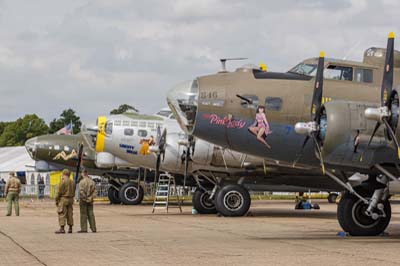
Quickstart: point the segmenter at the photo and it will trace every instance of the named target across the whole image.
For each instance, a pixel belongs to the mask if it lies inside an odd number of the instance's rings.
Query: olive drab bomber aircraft
[[[141,179],[145,177],[150,181],[154,179],[154,172],[148,171],[134,166],[122,160],[115,160],[114,167],[97,167],[96,162],[95,139],[97,135],[97,129],[96,125],[83,125],[81,129],[81,133],[74,135],[44,135],[32,138],[26,141],[25,146],[27,151],[32,159],[35,160],[35,167],[36,171],[48,172],[61,170],[67,168],[74,171],[78,165],[80,150],[82,150],[80,165],[84,166],[88,170],[90,174],[102,176],[106,178],[110,185],[108,192],[109,203],[116,204],[136,205],[142,202],[144,194],[143,188],[139,185]]]
[[[181,185],[185,188],[190,179],[190,186],[196,186],[197,188],[192,198],[193,205],[198,212],[204,214],[218,212],[225,216],[242,216],[248,212],[251,200],[248,190],[257,191],[284,191],[305,192],[310,190],[315,191],[337,191],[340,187],[335,185],[329,178],[324,178],[318,170],[308,169],[307,175],[303,175],[305,169],[301,167],[294,168],[289,164],[277,164],[273,162],[266,162],[260,158],[228,150],[223,150],[219,146],[200,140],[188,140],[187,135],[180,128],[176,120],[170,116],[161,120],[159,116],[153,116],[140,114],[130,115],[114,115],[98,117],[98,134],[96,140],[96,167],[113,168],[116,160],[123,161],[135,166],[150,169],[155,169],[155,177],[159,175],[160,171],[173,174]],[[218,185],[222,181],[232,187],[240,182],[242,195],[219,193],[219,197],[213,198]],[[293,175],[297,175],[297,182],[289,182],[290,186],[285,184],[285,179],[290,179]],[[321,182],[310,187],[310,183],[316,176],[320,176]],[[269,178],[264,178],[266,170],[269,174]],[[173,113],[169,110],[162,110],[166,112]]]
[[[223,71],[213,75],[203,76],[177,86],[170,91],[167,98],[168,103],[176,115],[181,126],[188,134],[237,151],[261,157],[290,163],[294,166],[303,165],[319,169],[323,175],[327,176],[340,185],[345,192],[338,205],[337,215],[340,226],[351,235],[377,235],[382,233],[389,224],[391,217],[390,196],[400,192],[400,187],[398,178],[400,167],[398,142],[400,137],[400,132],[398,128],[399,108],[398,90],[400,69],[400,52],[394,50],[394,34],[390,32],[386,49],[373,47],[365,50],[363,62],[358,62],[325,58],[322,52],[319,58],[307,59],[285,73],[268,72],[255,68],[240,68],[233,72]],[[353,183],[348,182],[357,173],[368,175],[368,179]],[[318,176],[313,182],[319,183]]]

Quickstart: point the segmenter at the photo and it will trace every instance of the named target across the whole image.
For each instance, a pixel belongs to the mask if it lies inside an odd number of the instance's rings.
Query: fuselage
[[[286,73],[271,73],[249,68],[241,68],[234,72],[222,72],[212,75],[199,77],[192,81],[180,84],[169,93],[168,102],[178,119],[183,129],[197,137],[228,148],[263,158],[267,158],[287,162],[295,161],[305,137],[294,132],[294,125],[301,121],[310,121],[310,110],[315,80],[311,72],[307,75],[298,71],[290,71]],[[383,57],[370,59],[374,54],[367,55],[368,49],[363,63],[337,60],[327,60],[324,73],[325,77],[322,103],[337,100],[344,100],[371,103],[377,103],[380,98],[380,87],[382,76]],[[259,106],[263,106],[266,119],[263,123],[264,131],[263,138],[268,145],[259,140],[252,131],[252,127],[259,129],[256,112]],[[304,151],[304,155],[299,163],[319,167],[320,162],[314,155],[313,144],[309,142]],[[312,66],[316,64],[316,58],[303,61],[303,65]],[[362,135],[369,135],[372,129],[369,125],[361,130]],[[395,77],[399,76],[400,68],[395,68]],[[384,138],[384,131],[380,130],[377,135]],[[394,83],[396,88],[400,80],[395,78]],[[400,57],[396,52],[396,63]]]

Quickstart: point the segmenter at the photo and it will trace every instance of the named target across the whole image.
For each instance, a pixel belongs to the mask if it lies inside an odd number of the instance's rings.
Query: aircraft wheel
[[[144,192],[143,187],[134,183],[128,182],[122,186],[119,192],[119,197],[123,204],[128,205],[137,205],[141,203],[143,199],[144,195]]]
[[[215,202],[216,204],[216,208],[219,213],[224,216],[233,217],[244,216],[248,211],[250,207],[251,201],[249,192],[243,186],[236,184],[230,184],[221,188],[218,192],[216,196]]]
[[[209,199],[210,193],[199,188],[197,188],[193,195],[192,200],[193,207],[197,210],[198,213],[203,214],[213,214],[217,213],[216,207],[213,199]]]
[[[110,188],[109,186],[108,193],[108,197],[111,205],[112,204],[121,204],[121,202],[119,198],[119,191],[115,188],[111,186]]]
[[[336,198],[337,200],[338,194],[336,193],[330,193],[328,197],[328,199],[327,197],[329,203],[336,203]]]
[[[342,197],[338,205],[337,214],[338,219],[339,223],[343,230],[353,236],[375,236],[380,234],[384,232],[388,225],[390,221],[391,217],[391,207],[389,199],[379,203],[382,203],[384,207],[383,209],[387,217],[381,217],[375,220],[365,214],[365,210],[367,209],[368,205],[363,202],[358,198],[347,191]]]

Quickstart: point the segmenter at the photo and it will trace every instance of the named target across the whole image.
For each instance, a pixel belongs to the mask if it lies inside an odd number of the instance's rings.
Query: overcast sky
[[[154,113],[161,107],[166,106],[165,94],[173,85],[200,75],[214,73],[220,69],[219,57],[249,57],[248,63],[265,62],[271,71],[284,71],[305,58],[317,56],[320,50],[324,50],[327,57],[334,57],[361,60],[363,51],[369,46],[385,46],[388,31],[393,31],[400,37],[400,1],[394,0],[312,0],[296,1],[282,0],[276,1],[254,0],[243,1],[231,0],[148,0],[144,1],[112,0],[97,1],[81,0],[37,0],[33,1],[11,0],[0,0],[0,121],[13,120],[27,113],[35,113],[49,121],[59,115],[63,109],[73,107],[84,121],[93,120],[100,114],[106,114],[113,108],[123,103],[134,105],[144,113]],[[400,48],[398,41],[396,47]]]

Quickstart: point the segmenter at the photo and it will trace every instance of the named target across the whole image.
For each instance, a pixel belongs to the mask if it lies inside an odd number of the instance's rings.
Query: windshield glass
[[[309,64],[301,63],[297,65],[290,70],[288,71],[291,73],[301,74],[302,75],[315,76],[316,72],[317,65],[315,64]]]

